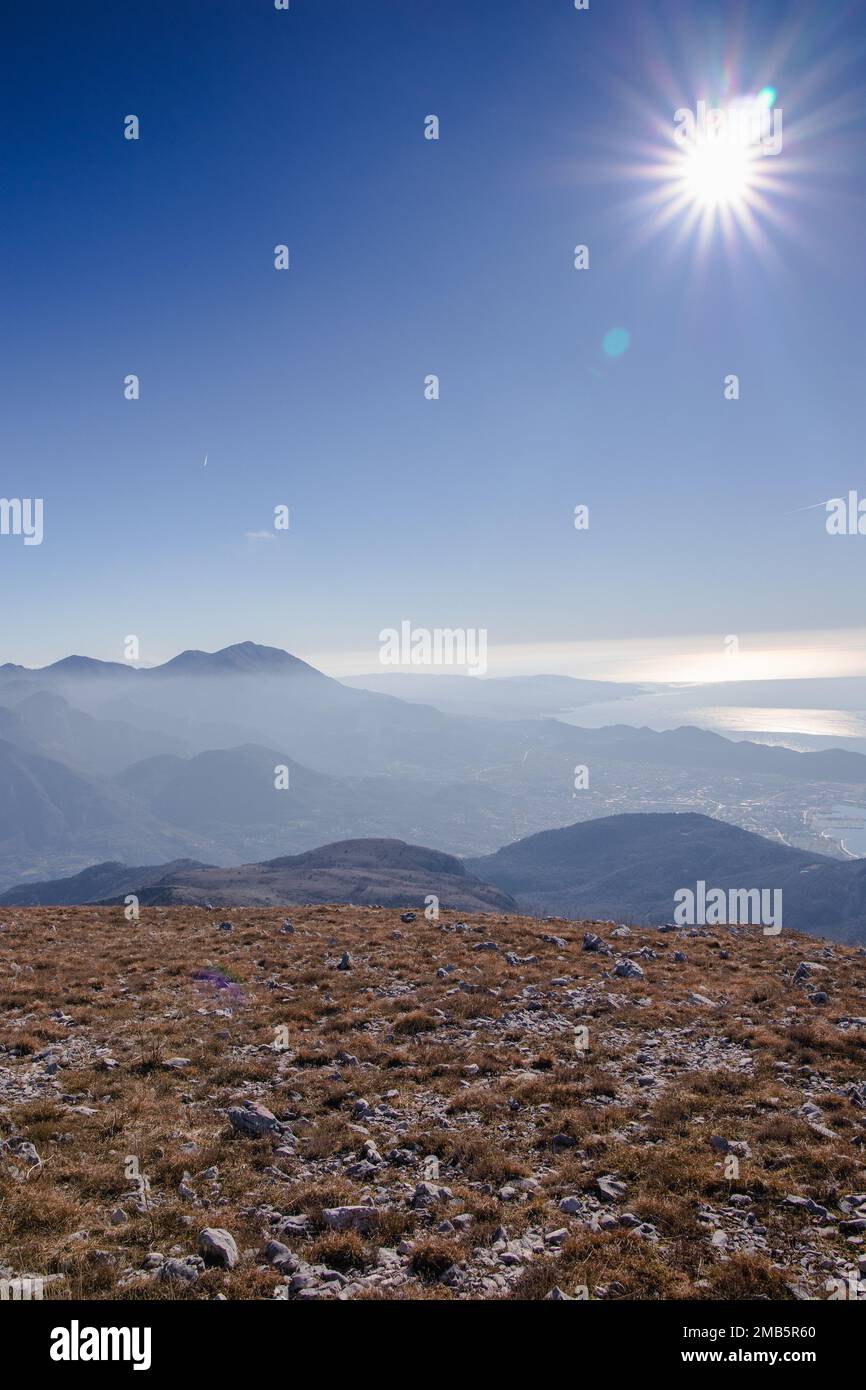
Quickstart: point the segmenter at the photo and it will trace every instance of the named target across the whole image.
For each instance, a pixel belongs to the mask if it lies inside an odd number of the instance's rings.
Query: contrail
[[[797,513],[828,506],[831,503],[842,501],[844,499],[838,498],[832,498],[815,504],[795,509],[784,514],[795,514]]]

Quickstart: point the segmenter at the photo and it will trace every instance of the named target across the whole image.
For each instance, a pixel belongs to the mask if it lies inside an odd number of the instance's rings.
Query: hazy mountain
[[[128,679],[132,668],[123,663],[105,661],[78,655],[71,655],[43,668],[38,668],[34,671],[27,671],[30,675],[77,679],[104,679],[111,678]],[[23,668],[16,668],[19,673]]]
[[[92,903],[108,899],[124,899],[128,893],[137,891],[175,872],[179,873],[210,867],[194,860],[177,860],[166,864],[145,866],[132,866],[116,861],[109,861],[91,866],[72,876],[58,879],[19,885],[0,895],[0,904],[7,906],[43,906]]]
[[[41,668],[28,668],[10,663],[0,666],[0,677],[75,680],[103,679],[158,678],[169,676],[299,674],[315,679],[328,679],[311,666],[281,649],[264,646],[247,641],[230,646],[212,653],[194,649],[186,650],[164,663],[151,667],[137,667],[125,662],[108,661],[77,655],[71,655]]]
[[[706,768],[752,775],[866,784],[866,757],[838,750],[807,754],[729,739],[690,727],[662,733],[622,725],[587,730],[549,718],[513,718],[525,697],[553,709],[561,700],[573,709],[590,687],[611,685],[551,676],[498,681],[453,676],[384,675],[381,682],[422,682],[424,687],[458,691],[452,703],[480,702],[473,715],[363,689],[334,680],[286,652],[246,641],[213,653],[186,651],[160,666],[143,669],[75,656],[34,671],[0,668],[0,702],[10,705],[7,688],[53,689],[96,718],[122,707],[127,721],[154,731],[173,729],[180,737],[183,724],[246,729],[244,739],[279,747],[304,766],[336,775],[422,776],[443,781],[462,779],[475,770],[508,767],[519,785],[531,784],[538,774],[526,750],[561,750],[564,769],[568,760]],[[613,687],[627,694],[638,687]]]
[[[141,802],[113,784],[83,774],[61,762],[29,751],[0,739],[0,882],[10,883],[27,875],[68,872],[100,858],[130,857],[141,852],[158,861],[177,858],[197,847],[197,838],[156,822]]]
[[[273,675],[305,678],[318,682],[330,679],[311,666],[281,649],[263,646],[248,641],[230,646],[214,653],[197,650],[187,650],[163,664],[152,668],[142,668],[142,673],[150,678],[170,676]]]
[[[643,687],[633,684],[588,680],[555,675],[496,678],[402,672],[379,673],[344,678],[342,683],[350,687],[398,697],[408,702],[429,704],[445,712],[482,716],[500,719],[532,718],[553,715],[597,702],[617,700],[642,693]]]
[[[0,739],[12,744],[26,752],[38,754],[43,751],[29,732],[20,713],[13,709],[0,705]]]
[[[187,747],[182,740],[161,732],[139,728],[128,722],[95,718],[75,708],[59,694],[39,689],[14,706],[11,712],[17,717],[20,735],[11,741],[20,742],[25,736],[30,747],[37,745],[43,752],[91,773],[110,775],[135,762],[162,752],[184,753]]]
[[[866,756],[838,749],[804,752],[745,741],[733,741],[713,732],[690,726],[660,732],[626,725],[614,725],[595,730],[580,730],[587,746],[614,759],[671,766],[735,770],[755,775],[767,775],[818,782],[866,783]]]
[[[542,832],[502,848],[495,854],[466,860],[467,868],[516,897],[524,910],[538,913],[638,922],[662,922],[672,920],[676,891],[704,881],[707,887],[780,889],[783,894],[783,924],[789,928],[845,941],[866,941],[866,860],[841,861],[791,848],[700,814],[626,814]]]
[[[60,763],[26,751],[4,740],[0,742],[0,843],[16,840],[35,852],[57,843],[59,838],[73,836],[87,830],[101,832],[129,804],[122,794],[93,779],[82,776]]]
[[[176,710],[143,704],[115,687],[108,696],[98,703],[99,718],[125,723],[166,736],[166,746],[184,756],[190,756],[210,749],[235,747],[247,743],[266,743],[267,739],[261,730],[243,722],[243,710],[236,711],[239,717],[232,720],[211,721],[197,716],[194,702],[179,703]]]
[[[44,759],[29,769],[30,799],[16,822],[10,792],[0,810],[0,882],[52,877],[107,858],[139,863],[188,857],[222,865],[308,850],[327,841],[376,837],[439,845],[447,852],[478,855],[530,833],[623,810],[698,809],[808,847],[821,844],[808,816],[815,805],[830,806],[866,784],[866,758],[840,749],[806,753],[730,739],[689,727],[662,733],[620,725],[585,730],[554,718],[505,718],[512,697],[575,701],[574,689],[597,684],[554,677],[499,682],[457,677],[403,677],[460,690],[485,686],[488,714],[504,692],[495,717],[457,713],[341,684],[280,649],[241,643],[214,653],[186,651],[160,667],[143,669],[76,656],[35,671],[8,665],[0,668],[0,737],[23,758]],[[274,768],[290,767],[289,791],[274,789]],[[579,765],[589,770],[589,788],[576,793],[573,778]],[[16,765],[17,806],[23,795],[21,762]]]
[[[189,759],[163,755],[132,765],[115,778],[115,782],[146,801],[155,815],[180,826],[197,827],[259,823],[275,823],[301,815],[313,817],[325,801],[336,812],[341,787],[338,779],[311,771],[278,752],[252,744],[231,749],[206,751]],[[287,767],[289,788],[275,788],[275,768]]]
[[[115,784],[142,801],[154,819],[200,837],[201,852],[221,862],[309,849],[322,844],[335,834],[345,838],[410,836],[465,847],[465,822],[474,815],[486,820],[497,814],[498,800],[495,789],[481,786],[433,786],[410,778],[337,777],[314,771],[277,750],[254,744],[236,748],[206,751],[189,759],[163,755],[128,767],[114,779]],[[275,787],[276,768],[287,768],[288,788]]]
[[[75,658],[23,674],[17,669],[0,678],[0,702],[11,703],[8,686],[19,696],[34,688],[59,691],[78,708],[98,717],[119,697],[127,699],[151,727],[168,728],[167,722],[194,718],[196,723],[221,725],[242,723],[268,744],[284,746],[287,755],[318,770],[339,775],[384,775],[421,773],[445,780],[476,760],[480,766],[513,749],[514,739],[498,722],[450,717],[435,709],[347,687],[287,653],[245,642],[216,653],[185,652],[160,667],[137,669]]]
[[[348,903],[414,907],[423,912],[427,896],[436,894],[442,907],[465,911],[510,911],[515,905],[509,896],[472,876],[456,857],[393,839],[364,839],[332,843],[306,853],[233,868],[216,868],[188,862],[139,869],[117,864],[101,864],[66,880],[17,887],[0,896],[2,905],[68,904],[123,899],[132,892],[142,905],[195,904],[211,903],[217,906],[288,905],[306,903]]]

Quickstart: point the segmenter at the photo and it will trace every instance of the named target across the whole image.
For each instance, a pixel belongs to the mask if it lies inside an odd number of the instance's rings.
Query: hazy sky
[[[44,498],[44,543],[0,535],[4,659],[39,664],[73,651],[120,659],[125,635],[138,634],[143,661],[250,638],[361,671],[374,668],[382,627],[486,627],[492,648],[531,648],[534,669],[563,669],[552,656],[603,642],[653,642],[655,679],[697,634],[720,648],[726,635],[863,627],[866,536],[828,536],[820,501],[866,487],[864,460],[864,5],[856,2],[593,0],[587,13],[562,0],[292,0],[289,13],[264,0],[150,0],[146,3],[18,6],[3,19],[12,62],[0,99],[8,173],[1,241],[4,309],[0,496]],[[689,204],[660,226],[675,108],[753,95],[770,86],[784,115],[784,142],[759,199],[702,228]],[[601,344],[611,329],[627,329],[629,349],[611,358]],[[141,400],[124,400],[126,374],[140,375]],[[277,504],[291,508],[289,532],[272,529]],[[590,269],[573,269],[575,244],[590,246]],[[274,269],[276,244],[290,246],[290,270]],[[440,400],[424,399],[424,378],[439,374]],[[589,530],[574,529],[575,505],[590,507]],[[440,117],[439,141],[423,138],[427,115]],[[124,139],[126,115],[140,117],[140,139]],[[740,399],[724,399],[729,373],[740,376]]]

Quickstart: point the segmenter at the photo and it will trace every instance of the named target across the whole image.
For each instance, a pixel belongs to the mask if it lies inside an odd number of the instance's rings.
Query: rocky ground
[[[821,1298],[866,1294],[866,953],[784,933],[773,939],[752,928],[650,929],[493,915],[438,919],[375,908],[315,907],[286,911],[148,908],[132,923],[119,908],[4,909],[0,923],[0,1280],[42,1277],[47,1298],[642,1299]]]

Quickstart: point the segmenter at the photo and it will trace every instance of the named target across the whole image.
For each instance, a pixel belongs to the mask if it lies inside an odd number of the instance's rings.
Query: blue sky
[[[9,192],[1,230],[5,316],[0,496],[45,498],[43,545],[0,535],[4,659],[39,664],[75,650],[120,659],[125,634],[138,634],[146,662],[248,638],[371,670],[384,626],[486,627],[492,647],[534,647],[543,670],[545,644],[654,639],[676,649],[688,635],[862,628],[866,537],[828,537],[821,510],[795,510],[866,484],[863,456],[864,5],[596,0],[582,14],[567,0],[293,0],[288,14],[264,0],[151,0],[144,6],[55,2],[6,17],[12,74],[0,97]],[[677,108],[720,95],[726,70],[731,96],[774,86],[787,133],[760,245],[743,227],[699,245],[677,222],[647,238],[650,151]],[[618,325],[630,331],[630,349],[612,361],[600,344]],[[290,506],[290,532],[270,534],[274,506]],[[590,271],[572,269],[574,244],[590,245]],[[140,375],[141,400],[123,400],[123,378]],[[273,269],[273,247],[290,245],[291,270]],[[590,506],[590,530],[573,530],[575,504]],[[740,400],[723,399],[724,376],[740,375]],[[426,374],[441,377],[441,399],[424,400]],[[427,114],[440,116],[439,142],[422,138]],[[128,113],[142,122],[138,142],[122,138]]]

